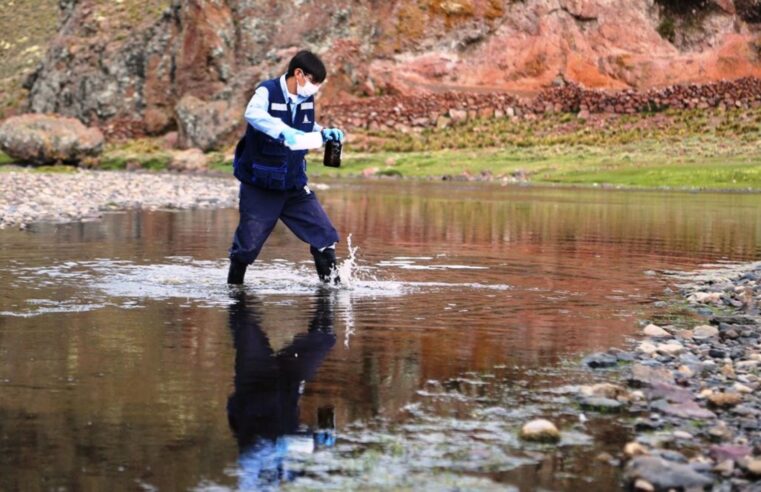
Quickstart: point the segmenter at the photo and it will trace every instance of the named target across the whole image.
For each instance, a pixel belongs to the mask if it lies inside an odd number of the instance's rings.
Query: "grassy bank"
[[[761,190],[761,109],[746,111],[687,111],[625,116],[596,116],[586,121],[572,114],[552,115],[532,120],[474,120],[448,128],[378,132],[353,132],[347,144],[342,167],[338,169],[322,167],[320,152],[311,154],[309,172],[314,176],[390,176],[425,179],[478,179],[499,181],[658,188]],[[166,170],[174,151],[166,148],[161,139],[142,139],[109,145],[101,159],[100,169],[129,169]],[[230,173],[231,149],[207,154],[210,170]],[[9,162],[8,157],[0,154],[0,165]]]
[[[571,114],[551,115],[535,120],[501,120],[473,121],[450,128],[401,133],[370,132],[355,136],[355,142],[347,144],[347,149],[360,148],[365,152],[348,153],[340,170],[312,165],[311,171],[317,175],[353,175],[368,174],[411,177],[450,177],[454,179],[480,179],[510,181],[659,188],[744,189],[761,190],[761,109],[747,111],[687,111],[621,116],[598,116],[586,121]]]
[[[316,176],[340,176],[368,174],[422,178],[429,177],[447,177],[453,179],[473,179],[589,185],[609,185],[652,188],[761,189],[761,144],[751,143],[741,146],[727,146],[717,138],[690,138],[679,142],[641,141],[636,143],[604,146],[568,145],[449,150],[426,152],[385,152],[348,154],[340,170],[315,166],[310,169]]]

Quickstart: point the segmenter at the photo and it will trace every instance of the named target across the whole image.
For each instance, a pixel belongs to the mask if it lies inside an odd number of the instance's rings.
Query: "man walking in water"
[[[337,232],[316,197],[307,184],[305,157],[307,153],[300,144],[301,137],[311,132],[320,132],[324,143],[329,140],[343,141],[344,135],[340,129],[324,129],[315,122],[314,96],[326,78],[326,68],[318,56],[309,51],[301,51],[291,59],[286,73],[280,77],[262,82],[257,88],[244,113],[247,124],[246,132],[237,145],[234,158],[234,174],[240,182],[240,220],[234,236],[230,253],[229,284],[243,284],[246,268],[254,262],[279,218],[300,239],[310,245],[318,275],[322,281],[329,281],[336,264],[335,246],[339,239]]]

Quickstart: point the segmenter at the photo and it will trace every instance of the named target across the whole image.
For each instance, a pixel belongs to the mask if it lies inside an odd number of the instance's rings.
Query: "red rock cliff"
[[[57,112],[109,128],[113,132],[160,133],[176,127],[177,115],[193,112],[193,118],[219,124],[238,117],[257,80],[281,73],[290,55],[303,46],[322,54],[331,72],[325,94],[347,100],[364,95],[456,91],[495,91],[536,92],[560,77],[588,88],[648,88],[681,82],[704,82],[746,76],[761,76],[761,3],[757,0],[705,0],[688,9],[671,8],[666,0],[394,0],[273,1],[257,0],[198,0],[101,2],[94,0],[61,0],[61,24],[36,72],[27,80],[29,110],[37,112]]]

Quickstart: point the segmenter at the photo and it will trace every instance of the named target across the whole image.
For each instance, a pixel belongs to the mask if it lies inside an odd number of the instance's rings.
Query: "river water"
[[[226,250],[238,219],[236,210],[115,212],[94,223],[36,224],[26,231],[0,230],[0,490],[135,490],[311,488],[485,489],[619,489],[620,470],[594,461],[601,451],[616,453],[627,439],[626,426],[609,416],[580,415],[567,386],[592,381],[596,376],[579,368],[578,358],[585,353],[625,345],[644,320],[671,315],[658,303],[667,285],[659,270],[694,268],[700,264],[761,259],[761,202],[756,195],[629,192],[438,183],[341,181],[317,191],[343,238],[338,256],[349,257],[347,235],[357,250],[353,265],[345,264],[343,274],[351,288],[328,289],[318,286],[306,247],[279,225],[240,290],[226,287]],[[533,417],[550,417],[564,433],[559,447],[522,444],[515,435],[521,424]]]

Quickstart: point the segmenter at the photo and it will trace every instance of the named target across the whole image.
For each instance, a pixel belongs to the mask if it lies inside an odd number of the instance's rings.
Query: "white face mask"
[[[312,83],[309,79],[305,77],[305,81],[306,81],[305,85],[301,86],[297,84],[297,95],[304,97],[310,97],[316,94],[321,86]]]

